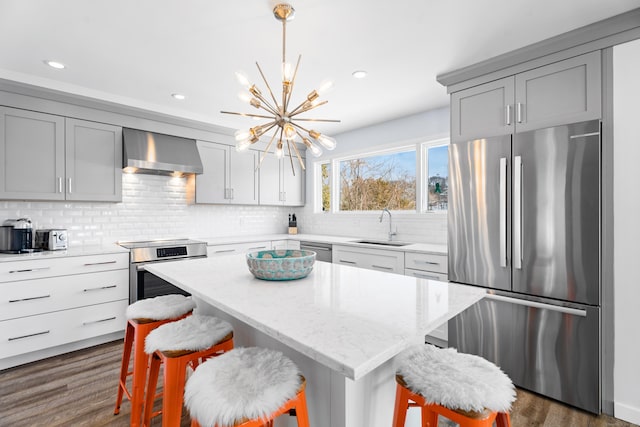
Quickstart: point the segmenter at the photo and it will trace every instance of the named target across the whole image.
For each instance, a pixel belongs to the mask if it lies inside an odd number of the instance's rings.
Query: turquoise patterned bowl
[[[316,256],[316,252],[305,250],[296,250],[289,249],[285,250],[269,250],[247,253],[246,258],[249,269],[254,276],[259,279],[275,281],[282,281],[298,279],[305,277],[312,271]]]

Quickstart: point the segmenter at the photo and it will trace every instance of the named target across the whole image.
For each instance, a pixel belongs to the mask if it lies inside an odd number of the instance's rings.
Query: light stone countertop
[[[317,261],[312,272],[304,279],[283,282],[258,280],[249,272],[244,255],[231,256],[195,259],[177,263],[158,263],[147,267],[148,271],[191,293],[198,298],[320,363],[354,380],[358,380],[413,344],[424,343],[424,338],[429,332],[483,298],[485,289],[370,270]]]
[[[372,248],[395,251],[406,252],[428,253],[442,255],[447,255],[447,244],[419,243],[409,243],[404,246],[393,246],[370,244],[357,243],[358,240],[380,240],[378,239],[370,239],[359,237],[331,236],[324,235],[302,234],[288,235],[290,234],[281,234],[262,235],[248,236],[231,236],[200,238],[195,240],[206,241],[208,245],[215,245],[234,244],[250,242],[284,240],[292,240],[316,242],[321,243],[336,244],[355,247]]]
[[[65,250],[48,251],[44,251],[21,254],[0,254],[0,262],[8,262],[45,259],[50,259],[67,257],[80,256],[96,255],[116,253],[127,253],[130,251],[114,243],[115,244],[85,246],[77,246],[71,247]]]

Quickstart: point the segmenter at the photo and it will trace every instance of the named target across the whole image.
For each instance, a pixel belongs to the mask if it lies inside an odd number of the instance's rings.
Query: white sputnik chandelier
[[[256,65],[270,95],[270,100],[242,73],[236,72],[236,76],[240,84],[244,86],[248,92],[243,92],[240,97],[258,110],[262,110],[262,114],[221,111],[221,113],[269,120],[265,123],[248,129],[238,130],[235,134],[237,151],[244,151],[270,131],[274,130],[269,142],[263,152],[258,167],[258,169],[275,141],[275,155],[279,158],[283,158],[285,145],[289,155],[293,172],[295,176],[292,148],[303,170],[306,168],[295,143],[298,137],[311,153],[316,157],[322,154],[321,146],[328,150],[333,150],[337,144],[334,138],[324,135],[313,129],[308,129],[300,122],[339,122],[339,120],[303,118],[300,115],[327,103],[328,101],[320,101],[320,95],[331,87],[331,82],[311,91],[301,103],[294,108],[290,108],[290,103],[301,58],[300,54],[294,69],[286,60],[286,22],[293,19],[295,11],[290,4],[277,4],[273,10],[275,18],[282,22],[282,91],[279,103],[276,98],[260,66],[256,61]]]

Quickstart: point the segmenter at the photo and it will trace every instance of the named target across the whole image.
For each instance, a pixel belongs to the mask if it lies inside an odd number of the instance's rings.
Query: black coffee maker
[[[0,228],[0,253],[11,253],[15,254],[19,253],[30,252],[33,247],[33,239],[32,224],[30,218],[21,218],[19,219],[12,219],[6,220]]]

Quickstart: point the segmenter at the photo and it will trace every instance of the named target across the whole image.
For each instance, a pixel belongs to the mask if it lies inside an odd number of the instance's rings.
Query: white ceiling
[[[235,70],[243,70],[266,92],[255,65],[258,61],[273,88],[279,92],[279,62],[281,58],[281,24],[271,15],[275,0],[121,0],[99,1],[75,0],[0,0],[0,77],[233,128],[244,128],[254,124],[248,119],[220,114],[220,110],[257,112],[236,98],[240,88],[234,77]],[[296,9],[295,19],[287,25],[287,60],[293,62],[303,54],[293,99],[299,100],[326,78],[334,79],[334,89],[326,97],[330,102],[307,117],[341,119],[342,123],[317,125],[319,131],[335,134],[374,123],[448,105],[446,90],[434,80],[437,74],[475,63],[638,7],[638,0],[392,0],[295,0],[290,2]],[[43,64],[44,59],[58,60],[68,66],[63,70],[55,70]],[[367,79],[355,80],[350,74],[359,68],[369,72]],[[187,99],[179,102],[170,96],[176,92],[185,94]]]

